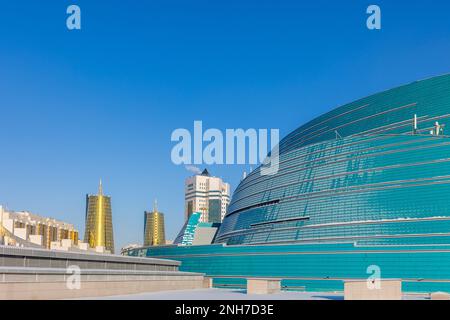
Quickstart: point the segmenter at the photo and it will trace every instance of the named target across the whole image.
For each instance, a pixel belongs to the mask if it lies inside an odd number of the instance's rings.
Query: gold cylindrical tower
[[[165,233],[164,218],[164,214],[157,210],[156,200],[155,203],[154,208],[152,212],[144,212],[144,246],[165,245]]]
[[[84,242],[88,243],[90,247],[94,248],[100,246],[114,254],[114,247],[111,204],[111,197],[103,195],[101,180],[99,186],[99,191],[97,195],[86,195],[86,225],[84,238]]]

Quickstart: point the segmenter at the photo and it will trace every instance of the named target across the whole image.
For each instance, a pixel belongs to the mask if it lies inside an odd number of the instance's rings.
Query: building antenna
[[[99,195],[103,195],[102,181],[100,177],[99,184],[99,186],[98,191]]]
[[[157,199],[155,199],[154,202],[154,207],[153,211],[156,212],[157,212]]]
[[[413,125],[413,134],[416,134],[417,133],[418,125],[417,118],[417,114],[414,114]]]

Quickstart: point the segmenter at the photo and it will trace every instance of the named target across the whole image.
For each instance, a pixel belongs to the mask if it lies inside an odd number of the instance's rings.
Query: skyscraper
[[[87,242],[91,248],[102,247],[114,254],[114,247],[111,204],[111,197],[103,195],[101,179],[99,185],[98,195],[86,195],[86,213],[84,242]]]
[[[206,169],[200,175],[196,175],[188,178],[185,183],[185,220],[186,222],[193,212],[201,212],[202,214],[200,220],[201,222],[220,223],[223,219],[226,213],[227,207],[230,201],[230,185],[222,181],[222,179],[217,177],[212,177]]]
[[[165,245],[165,235],[164,216],[165,215],[157,210],[157,203],[155,199],[154,210],[151,212],[144,211],[144,245],[146,246]]]

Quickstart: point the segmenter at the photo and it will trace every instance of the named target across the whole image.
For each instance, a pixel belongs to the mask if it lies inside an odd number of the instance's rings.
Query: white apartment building
[[[203,222],[221,223],[226,213],[228,205],[230,201],[230,184],[223,182],[221,178],[210,176],[209,172],[205,169],[201,174],[189,177],[185,182],[185,222],[193,212],[198,212],[202,213],[200,221]]]
[[[74,225],[51,218],[44,217],[25,211],[9,211],[0,206],[0,244],[5,245],[44,248],[51,249],[68,248],[74,246],[78,246],[83,244],[78,242],[78,232],[74,227]]]

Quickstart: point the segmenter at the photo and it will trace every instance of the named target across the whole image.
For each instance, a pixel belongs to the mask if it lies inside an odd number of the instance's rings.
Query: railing
[[[269,278],[269,279],[282,281],[289,280],[312,281],[340,281],[344,283],[348,281],[367,281],[367,279],[361,278],[353,278],[331,277],[309,277],[287,276],[250,276],[228,275],[205,275],[213,280],[213,287],[220,288],[229,288],[242,289],[247,286],[242,283],[232,283],[234,282],[226,283],[215,283],[214,279],[215,280],[224,279],[237,280],[260,279]],[[450,283],[450,279],[441,279],[419,278],[402,278],[401,281],[405,283]],[[306,291],[306,287],[297,285],[281,284],[281,290],[286,291]],[[380,279],[383,280],[390,280],[388,279]]]

